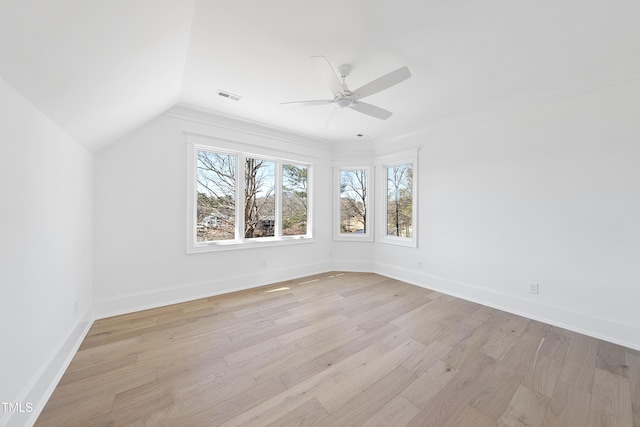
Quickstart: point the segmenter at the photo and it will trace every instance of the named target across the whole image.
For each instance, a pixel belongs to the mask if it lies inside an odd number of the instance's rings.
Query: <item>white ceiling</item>
[[[389,1],[353,0],[242,0],[0,0],[0,76],[74,137],[91,149],[98,149],[179,103],[331,141],[357,140],[360,132],[369,140],[421,133],[579,90],[604,81],[626,78],[640,72],[640,2],[632,0],[458,0],[399,0]],[[404,65],[410,67],[412,78],[365,100],[395,113],[385,122],[348,109],[335,111],[332,105],[305,108],[283,107],[280,102],[331,98],[331,94],[312,66],[312,55],[325,55],[333,65],[350,64],[353,70],[346,83],[353,89]],[[218,88],[243,97],[237,102],[215,96]]]

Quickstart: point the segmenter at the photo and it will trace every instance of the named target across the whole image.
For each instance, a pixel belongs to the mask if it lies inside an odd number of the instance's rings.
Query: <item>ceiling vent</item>
[[[217,90],[216,95],[217,95],[221,97],[236,101],[239,101],[242,97],[237,95],[231,94],[231,93],[220,90]]]

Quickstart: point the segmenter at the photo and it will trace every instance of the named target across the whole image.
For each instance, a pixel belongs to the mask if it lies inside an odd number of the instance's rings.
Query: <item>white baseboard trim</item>
[[[371,261],[355,261],[345,260],[333,259],[330,264],[331,268],[330,271],[358,272],[373,272],[374,268],[374,263]]]
[[[101,298],[94,299],[94,308],[93,315],[94,319],[98,319],[174,304],[257,287],[331,271],[329,260],[321,262],[313,263],[279,269],[261,270],[234,276],[197,282],[186,283],[168,287]]]
[[[89,307],[68,335],[50,355],[17,399],[16,402],[20,402],[25,406],[30,402],[32,410],[19,412],[5,413],[6,417],[0,420],[0,427],[15,427],[33,426],[39,416],[62,376],[68,367],[89,330],[93,322],[90,316],[91,308]]]
[[[640,325],[595,314],[531,300],[512,294],[502,292],[474,284],[455,281],[448,279],[379,262],[373,267],[375,273],[418,286],[484,305],[518,315],[607,341],[640,351]]]

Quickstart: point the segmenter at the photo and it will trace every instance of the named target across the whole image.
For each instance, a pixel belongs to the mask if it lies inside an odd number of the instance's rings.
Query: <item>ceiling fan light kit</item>
[[[371,104],[360,102],[360,99],[367,97],[392,87],[409,78],[411,74],[407,66],[402,67],[370,82],[353,91],[349,90],[346,80],[352,69],[351,65],[345,64],[338,67],[339,77],[326,57],[322,56],[314,56],[310,58],[315,62],[318,71],[328,85],[334,98],[327,100],[321,100],[285,102],[281,105],[317,106],[332,103],[339,109],[349,108],[372,117],[385,120],[391,116],[391,112]]]

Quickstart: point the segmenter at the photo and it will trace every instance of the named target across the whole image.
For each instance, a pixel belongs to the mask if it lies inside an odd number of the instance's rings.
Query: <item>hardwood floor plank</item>
[[[597,356],[598,340],[594,338],[588,337],[577,333],[574,334],[567,353],[566,359],[564,363],[559,377],[559,381],[566,383],[572,387],[591,393],[593,388],[593,380]]]
[[[589,422],[589,410],[591,403],[591,394],[578,389],[572,388],[566,383],[559,382],[556,386],[554,393],[549,403],[549,407],[546,414],[543,425],[545,427],[579,427],[588,426]]]
[[[414,353],[419,351],[425,347],[421,344],[413,340],[409,340],[400,346],[380,354],[376,354],[368,360],[364,360],[358,367],[350,367],[346,370],[340,369],[348,379],[342,382],[339,389],[331,390],[327,390],[323,393],[316,394],[317,398],[330,414],[335,411],[347,402],[360,394],[370,387],[375,381],[377,377],[387,375],[401,365]]]
[[[435,426],[442,425],[449,421],[460,409],[465,407],[481,387],[491,373],[495,368],[497,364],[495,360],[481,353],[477,353],[475,356],[469,359],[467,364],[432,398],[422,407],[420,412],[407,424],[413,426]]]
[[[295,426],[302,427],[316,425],[317,421],[325,417],[327,413],[323,406],[314,398],[302,404],[284,415],[268,425],[268,427]]]
[[[344,404],[337,410],[330,414],[325,418],[319,419],[317,425],[332,426],[344,426],[346,427],[360,424],[375,414],[387,403],[394,399],[403,390],[416,379],[416,376],[410,371],[401,366],[381,378],[360,394]]]
[[[509,371],[522,376],[527,375],[538,354],[538,350],[543,339],[539,336],[525,331],[518,339],[503,358],[501,365],[502,368]]]
[[[470,406],[487,416],[494,421],[499,419],[506,410],[522,380],[522,376],[518,374],[511,372],[498,365],[498,367],[491,373],[482,386],[469,402]]]
[[[627,350],[627,363],[629,367],[629,377],[631,398],[632,402],[633,422],[633,427],[640,427],[640,352],[638,352]]]
[[[409,356],[409,357],[402,365],[414,373],[415,375],[420,376],[430,368],[437,362],[448,355],[453,348],[438,341],[434,341],[427,346],[426,346],[421,350],[417,351]]]
[[[538,393],[521,384],[516,391],[506,411],[498,421],[498,426],[513,427],[518,426],[525,427],[540,427],[543,423],[549,398]]]
[[[592,394],[589,427],[615,427],[632,426],[633,421],[632,410],[632,404],[628,379],[608,371],[596,368],[594,378],[594,385]]]
[[[129,366],[136,364],[138,353],[132,353],[125,356],[94,364],[81,369],[74,369],[68,370],[68,375],[65,375],[58,384],[61,385],[67,384],[83,378],[90,377],[119,368]]]
[[[238,350],[227,354],[223,356],[227,364],[230,365],[236,364],[250,359],[255,356],[282,346],[281,342],[277,338],[272,338]]]
[[[294,372],[297,369],[342,346],[347,344],[364,335],[366,333],[358,328],[352,328],[348,330],[335,333],[333,339],[327,336],[321,337],[314,335],[305,338],[314,340],[312,344],[298,351],[292,351],[254,371],[254,377],[260,382],[276,377]],[[290,383],[294,383],[294,379],[291,379]],[[284,348],[289,347],[285,344]],[[295,343],[293,341],[289,346]]]
[[[518,338],[518,335],[509,332],[501,331],[497,335],[492,338],[485,344],[483,346],[480,351],[489,356],[493,358],[501,361],[504,356],[511,348]]]
[[[545,338],[539,349],[539,354],[550,358],[562,363],[567,355],[573,334],[571,332],[560,334],[552,332],[543,337]]]
[[[457,298],[370,273],[331,272],[95,321],[36,422],[36,426],[217,426],[312,425],[329,427],[367,425],[458,427],[512,426],[579,427],[619,425],[640,427],[640,352]]]
[[[280,376],[288,387],[302,381],[318,373],[339,363],[346,358],[383,339],[397,329],[394,325],[388,324],[380,328],[357,338],[338,347],[327,352],[322,352],[320,356],[294,369],[292,369]]]
[[[491,418],[471,407],[467,406],[443,426],[445,427],[496,427],[496,422]]]
[[[419,408],[402,396],[398,395],[386,404],[382,408],[361,424],[362,427],[377,427],[400,426],[404,425],[410,421],[419,411]]]
[[[523,384],[535,391],[543,395],[550,397],[553,395],[561,368],[561,364],[557,361],[549,357],[538,354],[531,366],[528,372],[524,377]]]
[[[421,408],[426,406],[429,401],[440,393],[440,392],[452,379],[458,372],[445,362],[439,360],[405,389],[401,394],[417,406]]]
[[[627,351],[625,348],[616,344],[610,343],[603,341],[599,341],[598,346],[596,364],[596,368],[602,369],[623,377],[628,378]]]

